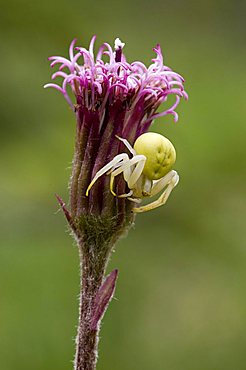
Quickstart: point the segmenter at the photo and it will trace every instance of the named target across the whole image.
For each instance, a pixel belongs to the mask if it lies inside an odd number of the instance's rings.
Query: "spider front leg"
[[[119,164],[121,164],[121,162],[127,162],[129,161],[129,157],[125,152],[114,157],[113,160],[112,160],[98,171],[89,185],[86,191],[86,196],[88,196],[90,190],[94,184],[98,179],[100,177],[104,174],[106,173]]]
[[[179,176],[176,171],[172,170],[166,175],[152,186],[151,192],[151,196],[155,195],[163,189],[165,188],[164,192],[161,195],[157,200],[151,203],[141,207],[135,208],[133,208],[133,212],[138,213],[149,211],[161,206],[165,204],[173,189],[178,183],[179,179]]]
[[[137,181],[141,175],[146,161],[146,157],[143,155],[135,155],[134,157],[124,164],[122,166],[111,173],[110,184],[110,189],[111,193],[115,196],[122,197],[127,197],[132,195],[134,191],[130,190],[130,192],[126,194],[117,195],[114,191],[113,189],[114,185],[114,180],[116,176],[123,172],[123,174],[125,181],[126,181],[129,188],[130,189],[132,189]]]
[[[134,149],[126,139],[122,138],[117,135],[116,134],[116,138],[123,142],[124,144],[133,156],[137,155],[136,154],[136,151]]]

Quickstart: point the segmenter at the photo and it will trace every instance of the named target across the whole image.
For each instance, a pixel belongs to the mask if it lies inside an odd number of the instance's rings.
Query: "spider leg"
[[[133,190],[128,191],[130,192],[124,194],[118,195],[116,196],[119,198],[126,198],[130,197],[133,193]]]
[[[168,173],[162,178],[154,182],[154,183],[151,190],[151,196],[153,196],[157,194],[162,190],[168,185],[175,175],[175,173],[176,171],[173,171],[173,170]],[[178,182],[178,178],[177,176],[177,180]],[[177,184],[173,185],[176,186],[176,185]]]
[[[144,212],[151,210],[152,210],[165,204],[174,187],[178,184],[179,178],[179,177],[176,171],[171,171],[159,181],[153,185],[152,189],[151,196],[156,194],[164,188],[166,188],[165,189],[159,198],[155,201],[151,203],[141,207],[137,208],[133,208],[133,212],[137,213]]]
[[[131,189],[138,180],[142,174],[142,172],[144,168],[146,160],[146,157],[143,155],[136,155],[135,157],[130,160],[131,164],[135,164],[136,162],[136,166],[132,172],[127,182],[128,183],[128,187]]]
[[[113,167],[120,162],[129,160],[129,158],[127,154],[125,152],[114,157],[113,160],[112,160],[98,171],[89,185],[86,191],[86,196],[88,196],[90,190],[94,184],[98,179],[100,177],[106,173]]]
[[[142,199],[136,198],[134,198],[128,197],[128,201],[129,200],[136,203],[140,204],[142,201]]]
[[[127,140],[120,137],[116,135],[116,138],[123,142],[124,144],[133,156],[137,155],[136,154],[135,150],[133,148]]]
[[[128,164],[130,160],[125,160],[124,163],[121,164],[121,168],[117,165],[111,170],[110,185],[110,190],[113,195],[119,197],[126,197],[132,195],[133,192],[131,190],[128,194],[124,194],[118,195],[116,194],[113,189],[114,187],[114,177],[123,172],[123,176],[126,183],[131,174],[131,168]],[[123,166],[125,169],[122,170]],[[126,166],[127,163],[127,168],[125,168]]]
[[[107,175],[108,175],[115,170],[120,167],[125,163],[129,161],[130,160],[127,154],[127,157],[122,160],[122,161],[117,163],[113,166],[112,167],[107,173]]]
[[[111,193],[115,196],[117,196],[113,189],[114,185],[114,178],[118,175],[123,172],[123,174],[124,178],[127,183],[129,188],[131,189],[141,175],[145,164],[146,158],[145,156],[141,155],[137,155],[125,163],[119,168],[115,170],[111,173],[110,184],[110,189]],[[131,167],[136,164],[136,166],[132,171]]]

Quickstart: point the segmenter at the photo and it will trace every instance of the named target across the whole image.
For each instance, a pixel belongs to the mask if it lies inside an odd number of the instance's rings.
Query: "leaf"
[[[106,277],[103,283],[99,289],[95,298],[93,312],[91,322],[91,330],[96,330],[99,322],[102,318],[114,294],[116,283],[118,275],[118,271],[119,270],[115,269]]]

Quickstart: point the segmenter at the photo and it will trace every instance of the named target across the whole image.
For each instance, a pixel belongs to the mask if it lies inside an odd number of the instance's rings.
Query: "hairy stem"
[[[81,282],[80,299],[79,322],[76,343],[76,352],[74,366],[74,370],[94,370],[96,367],[97,358],[98,336],[100,328],[100,321],[96,327],[92,327],[93,314],[96,296],[102,284],[111,246],[101,248],[100,254],[98,253],[97,246],[84,244],[79,246],[81,267]]]

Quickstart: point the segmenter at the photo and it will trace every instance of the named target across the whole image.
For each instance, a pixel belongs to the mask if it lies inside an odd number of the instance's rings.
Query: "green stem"
[[[76,352],[74,366],[74,370],[95,370],[97,360],[98,340],[98,336],[100,328],[100,323],[96,328],[92,329],[91,324],[92,317],[95,299],[98,291],[102,284],[111,248],[110,244],[106,249],[103,245],[99,254],[98,251],[98,244],[97,246],[90,244],[88,245],[80,243],[79,248],[80,252],[81,272],[80,308],[79,313],[79,322],[76,343]]]

